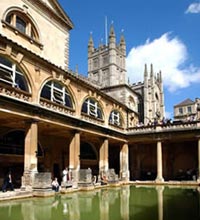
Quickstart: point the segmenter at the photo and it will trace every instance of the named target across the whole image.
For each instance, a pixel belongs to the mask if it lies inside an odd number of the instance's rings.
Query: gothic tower
[[[97,85],[100,89],[120,102],[124,104],[130,109],[135,112],[139,115],[140,122],[146,124],[150,121],[164,117],[164,100],[162,78],[161,72],[155,76],[153,70],[153,65],[151,65],[150,74],[148,74],[147,65],[145,65],[144,76],[144,81],[130,85],[127,81],[126,60],[126,45],[124,36],[121,33],[120,41],[118,45],[116,42],[116,38],[114,29],[113,24],[110,29],[109,36],[108,45],[103,45],[101,42],[98,48],[95,48],[93,40],[92,35],[90,35],[88,46],[88,78],[92,83]]]
[[[141,105],[144,111],[139,114],[143,114],[143,120],[144,124],[148,124],[150,121],[154,121],[155,119],[159,120],[163,118],[164,116],[165,109],[164,104],[164,95],[163,88],[162,75],[160,71],[156,76],[154,73],[153,66],[151,63],[150,70],[150,74],[148,74],[147,66],[145,63],[144,74],[144,81],[143,83],[135,84],[132,85],[132,89],[136,91],[142,96],[142,101]]]
[[[123,35],[121,35],[120,41],[118,45],[116,42],[116,38],[114,29],[113,24],[110,29],[108,45],[103,45],[101,42],[98,48],[94,48],[94,42],[93,44],[92,34],[90,37],[88,45],[88,78],[92,81],[94,82],[102,88],[116,85],[125,84],[126,82],[126,45],[125,40]]]

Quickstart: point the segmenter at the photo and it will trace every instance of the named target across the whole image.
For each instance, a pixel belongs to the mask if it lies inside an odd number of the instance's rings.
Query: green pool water
[[[172,188],[160,186],[154,187],[148,187],[122,186],[124,187],[103,189],[86,192],[79,192],[62,195],[56,195],[55,197],[45,198],[35,198],[23,200],[17,200],[2,202],[0,202],[0,220],[200,220],[200,191],[196,188]]]

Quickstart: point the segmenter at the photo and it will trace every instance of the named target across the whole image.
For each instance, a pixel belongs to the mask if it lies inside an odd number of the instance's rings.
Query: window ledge
[[[9,23],[4,20],[1,20],[2,24],[2,27],[7,28],[14,32],[15,34],[20,36],[24,38],[30,42],[30,44],[33,44],[38,47],[42,50],[43,48],[43,44],[42,44],[36,40],[27,35],[23,33],[19,30],[13,26],[9,24]]]

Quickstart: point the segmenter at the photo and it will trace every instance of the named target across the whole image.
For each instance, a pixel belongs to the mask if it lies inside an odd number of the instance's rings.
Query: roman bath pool
[[[121,187],[105,188],[84,192],[78,192],[63,194],[57,194],[53,197],[43,198],[36,198],[16,200],[4,201],[0,202],[0,219],[3,220],[200,220],[200,190],[197,188],[191,188],[155,186],[130,186],[126,185]]]

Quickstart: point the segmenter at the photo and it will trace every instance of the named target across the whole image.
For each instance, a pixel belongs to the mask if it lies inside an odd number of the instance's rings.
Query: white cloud
[[[150,64],[153,64],[154,73],[162,72],[163,79],[164,85],[168,90],[172,92],[181,88],[185,88],[189,86],[194,82],[200,82],[200,68],[194,67],[193,65],[185,66],[185,64],[188,58],[187,49],[183,42],[179,39],[177,37],[171,38],[169,33],[165,33],[160,38],[152,40],[151,42],[148,38],[145,44],[132,48],[127,57],[127,70],[130,83],[138,82],[143,80],[144,66],[146,62],[148,69],[148,74],[150,71]]]
[[[200,3],[193,3],[189,5],[185,13],[200,13]]]

